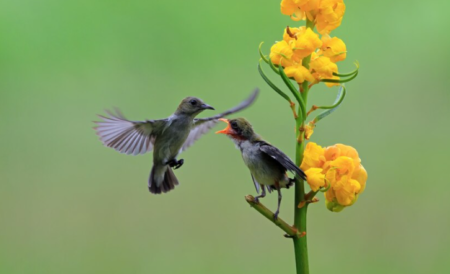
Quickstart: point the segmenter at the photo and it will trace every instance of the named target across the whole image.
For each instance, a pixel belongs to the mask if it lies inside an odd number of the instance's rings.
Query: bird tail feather
[[[154,165],[152,168],[149,179],[148,186],[150,192],[154,194],[159,194],[168,192],[175,188],[176,185],[180,185],[174,173],[170,167],[166,166],[160,166]]]

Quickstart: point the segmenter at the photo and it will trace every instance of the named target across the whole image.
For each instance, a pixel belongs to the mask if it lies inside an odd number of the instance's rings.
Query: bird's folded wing
[[[306,179],[306,176],[304,172],[294,163],[290,160],[290,158],[277,148],[271,145],[266,143],[262,143],[260,147],[260,150],[274,159],[280,163],[283,167],[292,172],[296,174],[299,178]]]
[[[95,122],[98,126],[94,128],[99,136],[102,143],[106,146],[113,148],[121,153],[137,155],[138,154],[143,154],[152,150],[155,137],[155,128],[165,121],[163,120],[129,121],[122,115],[120,111],[116,110],[116,114],[109,111],[106,111],[109,116],[105,116],[99,115],[102,121]]]
[[[235,107],[228,110],[217,115],[211,117],[194,119],[193,124],[194,124],[188,136],[181,149],[181,152],[185,150],[189,147],[198,139],[204,134],[208,132],[217,122],[218,124],[218,119],[237,112],[248,107],[254,102],[256,98],[259,93],[259,89],[255,89],[251,95],[245,100]]]

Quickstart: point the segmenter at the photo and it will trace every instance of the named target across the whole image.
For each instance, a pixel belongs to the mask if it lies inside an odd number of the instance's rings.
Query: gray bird
[[[194,97],[188,97],[182,100],[175,113],[165,119],[138,121],[131,121],[126,119],[120,111],[116,109],[116,113],[106,111],[109,116],[105,116],[99,115],[103,121],[95,122],[98,126],[94,128],[105,146],[113,148],[122,153],[135,155],[149,152],[153,150],[153,165],[148,182],[148,187],[150,192],[156,194],[165,193],[173,189],[179,183],[171,168],[177,169],[183,165],[184,159],[177,160],[177,156],[213,127],[217,123],[219,118],[232,114],[245,108],[252,104],[259,93],[257,88],[248,99],[243,101],[237,106],[222,113],[208,118],[194,118],[200,113],[206,109],[214,110],[213,107],[205,103],[201,99]]]
[[[278,206],[273,219],[277,219],[279,213],[282,196],[281,193],[281,188],[288,188],[294,184],[295,180],[288,177],[286,171],[292,171],[296,177],[304,179],[306,177],[303,171],[294,163],[280,150],[262,139],[259,135],[255,133],[250,123],[244,118],[231,119],[233,120],[219,119],[229,124],[226,128],[215,133],[220,133],[225,134],[233,140],[241,152],[244,162],[251,172],[251,176],[258,194],[262,191],[261,195],[255,197],[255,202],[258,203],[260,198],[265,197],[266,193],[265,187],[270,193],[273,189],[278,191]]]

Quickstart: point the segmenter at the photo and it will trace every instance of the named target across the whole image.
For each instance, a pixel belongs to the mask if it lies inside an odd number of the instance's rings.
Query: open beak
[[[201,105],[202,109],[206,109],[215,110],[213,107],[207,104],[203,104]]]
[[[220,118],[219,120],[224,122],[227,123],[227,127],[224,129],[216,132],[216,134],[227,134],[231,133],[231,128],[228,120],[226,119]]]

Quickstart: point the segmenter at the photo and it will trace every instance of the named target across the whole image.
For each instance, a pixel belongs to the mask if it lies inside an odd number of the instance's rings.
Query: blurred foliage
[[[2,0],[0,4],[0,152],[0,273],[268,273],[294,273],[293,244],[282,237],[282,233],[248,207],[243,195],[255,193],[249,174],[233,144],[226,138],[209,133],[182,155],[186,164],[176,172],[182,185],[167,195],[153,196],[147,192],[147,179],[151,164],[151,155],[130,157],[103,147],[92,129],[92,122],[103,109],[118,105],[131,120],[161,118],[170,115],[183,97],[191,95],[200,97],[220,111],[232,106],[244,98],[257,86],[263,90],[257,104],[242,113],[266,139],[294,158],[294,122],[288,105],[263,82],[256,69],[259,43],[265,41],[265,51],[280,37],[285,26],[296,24],[279,13],[279,1],[174,1]],[[447,13],[450,4],[444,1],[345,1],[347,9],[342,26],[332,33],[347,43],[348,56],[340,71],[353,70],[353,59],[362,64],[358,78],[347,85],[348,94],[341,108],[318,124],[312,140],[324,146],[340,143],[349,144],[357,149],[369,174],[367,188],[355,206],[338,214],[329,212],[322,201],[311,207],[308,222],[311,273],[442,273],[450,268],[447,258],[450,248],[448,208],[445,198],[450,186],[441,174],[448,165],[450,129],[448,125],[450,95],[445,81],[448,71],[450,37],[446,35],[450,20]],[[323,86],[311,90],[310,103],[325,104],[332,102],[337,91]],[[281,217],[292,222],[293,191],[285,191]],[[270,194],[264,202],[274,209],[277,198]]]

